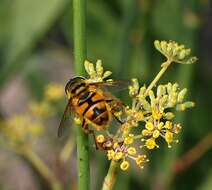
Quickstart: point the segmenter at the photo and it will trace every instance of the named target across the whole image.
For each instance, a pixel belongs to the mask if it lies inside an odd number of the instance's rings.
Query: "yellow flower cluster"
[[[3,134],[7,140],[8,143],[13,146],[16,145],[20,145],[25,143],[29,140],[36,137],[40,136],[43,132],[44,127],[41,121],[33,119],[29,114],[20,114],[18,115],[14,115],[10,118],[5,121],[2,122],[2,127],[3,125],[2,132]]]
[[[6,142],[7,142],[14,147],[18,145],[30,144],[30,143],[34,139],[39,136],[43,133],[45,129],[44,125],[44,121],[54,114],[56,111],[53,104],[54,103],[62,98],[64,93],[64,89],[62,85],[61,84],[53,83],[49,83],[51,84],[47,85],[44,91],[44,95],[42,100],[38,102],[33,101],[28,103],[28,108],[27,112],[12,115],[12,116],[1,122],[1,127],[2,125],[1,131],[3,135],[7,140]]]
[[[44,101],[38,102],[33,101],[29,103],[29,109],[32,114],[39,117],[43,117],[45,118],[50,116],[50,114],[51,116],[53,112],[52,107],[48,101]]]
[[[50,101],[56,101],[64,97],[64,86],[60,84],[56,83],[52,83],[48,84],[45,88],[44,93],[44,98],[45,98]]]
[[[171,147],[171,143],[176,142],[178,142],[178,140],[174,140],[174,134],[178,134],[180,132],[181,126],[180,124],[174,124],[170,121],[166,121],[164,125],[164,122],[158,122],[156,121],[153,125],[153,123],[148,121],[145,126],[145,129],[142,130],[142,136],[146,138],[142,138],[142,142],[143,140],[145,142],[145,146],[149,149],[154,149],[156,146],[157,148],[159,147],[156,143],[156,139],[158,139],[160,137],[164,138],[167,143],[168,143],[168,147]],[[151,128],[149,127],[150,125],[151,127]]]
[[[58,83],[50,83],[45,87],[44,91],[44,95],[42,100],[38,102],[33,101],[29,103],[29,109],[33,115],[40,117],[44,117],[45,118],[51,116],[55,111],[54,106],[52,106],[52,104],[58,101],[64,97],[64,89],[63,85],[62,85]]]
[[[147,158],[148,157],[144,154],[139,154],[136,148],[132,145],[134,141],[134,136],[133,134],[129,134],[124,140],[125,141],[119,141],[116,139],[115,138],[111,139],[107,137],[102,134],[100,134],[96,137],[96,141],[99,145],[100,148],[104,150],[107,150],[107,154],[108,160],[112,160],[117,162],[121,162],[120,167],[122,170],[127,170],[130,166],[130,160],[135,162],[138,166],[138,167],[143,168],[144,164],[149,161]]]
[[[94,67],[93,63],[90,62],[86,60],[84,63],[85,69],[89,76],[89,79],[87,79],[88,81],[93,82],[101,82],[105,80],[113,73],[110,71],[105,71],[104,73],[104,70],[102,66],[102,62],[101,60],[97,60],[96,65],[96,67]],[[112,79],[107,79],[109,80],[110,80]]]
[[[173,41],[168,41],[170,42],[155,40],[154,44],[156,49],[162,53],[167,59],[171,59],[173,62],[185,64],[191,64],[196,62],[197,60],[197,58],[195,57],[190,57],[191,51],[192,50],[184,47],[186,46],[182,45],[179,45],[177,42]]]
[[[127,122],[133,123],[134,120],[134,127],[137,127],[139,122],[144,123],[144,127],[141,131],[141,136],[142,136],[141,140],[145,143],[144,146],[149,149],[153,149],[160,146],[156,143],[156,139],[160,138],[160,137],[164,138],[168,145],[168,147],[171,147],[171,143],[179,141],[174,139],[174,135],[179,133],[181,126],[180,124],[176,124],[172,122],[175,116],[172,112],[165,110],[170,110],[170,108],[175,108],[179,111],[184,111],[185,109],[193,107],[195,103],[188,101],[184,102],[185,94],[186,96],[187,89],[180,90],[177,83],[172,84],[170,83],[163,85],[159,85],[155,94],[153,90],[150,90],[146,94],[146,87],[144,86],[140,88],[137,80],[133,79],[132,84],[129,88],[129,93],[133,100],[133,105],[130,111],[125,111],[128,115],[129,121]],[[142,117],[138,117],[135,113],[139,114],[142,113]]]
[[[185,111],[186,109],[194,107],[194,103],[190,101],[183,101],[187,92],[186,88],[180,90],[178,83],[170,83],[156,86],[159,79],[166,70],[171,64],[173,62],[188,64],[194,63],[197,59],[196,57],[190,57],[191,50],[173,41],[168,42],[156,40],[154,44],[157,50],[161,52],[167,59],[161,66],[162,66],[161,70],[155,78],[146,89],[146,85],[140,86],[138,80],[134,78],[129,88],[129,94],[132,99],[132,106],[125,106],[124,110],[114,114],[123,122],[116,126],[117,130],[113,135],[106,131],[106,135],[99,134],[96,138],[96,142],[101,150],[106,150],[108,159],[120,163],[120,168],[125,171],[130,167],[130,160],[132,160],[141,168],[143,168],[144,164],[149,161],[143,151],[144,149],[151,150],[159,147],[157,140],[163,138],[168,145],[169,149],[173,143],[177,143],[178,141],[176,137],[181,129],[181,124],[174,121],[175,115],[171,109],[175,109],[178,111]],[[98,60],[95,67],[92,63],[85,61],[85,68],[89,76],[87,80],[93,82],[102,82],[113,73],[109,71],[104,72],[101,60]]]

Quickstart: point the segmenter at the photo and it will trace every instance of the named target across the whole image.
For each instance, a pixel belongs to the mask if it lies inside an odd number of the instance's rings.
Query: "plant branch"
[[[86,5],[86,0],[73,0],[73,8],[74,40],[74,61],[76,73],[80,75],[83,74],[83,64],[86,58]],[[88,135],[85,134],[79,126],[77,129],[77,149],[78,171],[78,189],[81,190],[89,190],[90,183],[89,182],[90,178],[89,165],[89,160],[88,139]]]
[[[117,171],[118,167],[118,163],[117,163],[113,161],[112,160],[107,174],[104,180],[103,187],[102,185],[102,190],[112,190],[114,186],[116,180],[118,169]]]
[[[151,82],[146,91],[145,94],[147,96],[150,90],[154,87],[161,77],[165,72],[170,65],[172,61],[170,60],[168,60],[161,65],[163,67],[161,69],[152,82]]]
[[[33,152],[30,148],[25,146],[26,147],[21,148],[18,153],[22,155],[31,163],[40,174],[42,177],[46,179],[46,180],[50,185],[52,189],[53,190],[62,190],[61,184],[60,183],[55,176],[54,177],[53,171],[51,171],[48,167],[38,156],[38,155]]]

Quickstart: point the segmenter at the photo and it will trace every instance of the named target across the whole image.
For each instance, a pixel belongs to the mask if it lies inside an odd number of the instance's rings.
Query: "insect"
[[[93,82],[89,82],[84,77],[78,76],[70,79],[67,83],[65,87],[65,91],[68,98],[68,101],[58,129],[58,136],[60,137],[62,134],[66,119],[69,117],[71,112],[73,112],[82,118],[82,129],[87,133],[93,132],[87,128],[89,124],[93,126],[96,130],[104,130],[111,122],[113,116],[118,122],[122,123],[114,114],[119,108],[121,109],[125,106],[121,101],[117,99],[104,89],[103,91],[103,87],[108,86],[117,86],[121,83],[116,81]]]
[[[120,146],[122,146],[124,142],[122,141],[114,141],[114,139],[109,137],[110,138],[106,139],[102,142],[95,142],[96,144],[97,149],[101,150],[102,151],[114,150],[115,152],[115,148],[114,145],[117,144],[116,146],[122,147]]]

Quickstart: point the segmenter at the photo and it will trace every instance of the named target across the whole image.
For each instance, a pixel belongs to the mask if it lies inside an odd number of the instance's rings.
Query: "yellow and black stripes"
[[[78,113],[93,123],[100,126],[103,125],[107,125],[107,124],[109,120],[109,115],[108,110],[106,106],[106,103],[103,97],[101,97],[98,93],[94,92],[90,92],[88,96],[84,99],[79,99],[79,103],[77,108],[76,111]]]
[[[105,99],[104,95],[101,90],[97,89],[95,85],[91,85],[87,83],[85,79],[81,77],[76,77],[68,81],[65,89],[66,93],[70,96],[68,96],[71,103],[70,105],[72,106],[76,113],[84,119],[83,126],[87,124],[88,123],[92,124],[95,128],[99,129],[103,129],[107,126],[111,119],[110,107]]]

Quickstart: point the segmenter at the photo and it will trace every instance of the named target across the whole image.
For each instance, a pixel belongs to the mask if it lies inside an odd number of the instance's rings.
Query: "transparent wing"
[[[68,126],[68,120],[69,122],[68,118],[71,118],[71,109],[70,102],[68,102],[68,104],[66,106],[62,117],[58,128],[58,137],[61,137],[63,133],[65,127]]]
[[[113,109],[116,110],[117,107],[117,110],[122,109],[126,106],[122,101],[109,92],[107,91],[103,91],[103,93],[105,97],[106,102],[108,102]]]
[[[110,80],[112,81],[106,81],[90,83],[88,84],[93,85],[100,89],[101,91],[104,95],[107,102],[114,108],[123,108],[125,105],[122,101],[115,97],[110,91],[115,91],[127,89],[131,82],[127,81],[116,81]]]
[[[96,82],[92,82],[88,84],[93,85],[103,88],[105,87],[108,88],[113,88],[114,91],[114,89],[117,90],[121,90],[129,88],[127,87],[132,83],[128,81],[123,81],[111,80],[107,80],[109,81]]]

